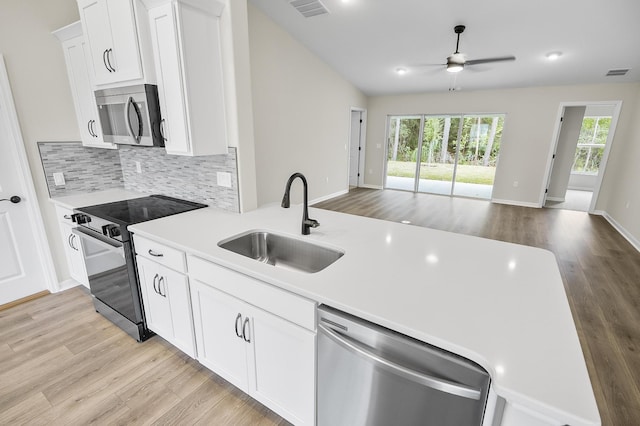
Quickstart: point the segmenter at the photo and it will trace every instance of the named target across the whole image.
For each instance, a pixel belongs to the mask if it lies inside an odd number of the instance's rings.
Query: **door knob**
[[[18,196],[13,196],[8,199],[0,199],[0,201],[9,201],[15,204],[19,203],[21,200],[22,199]]]

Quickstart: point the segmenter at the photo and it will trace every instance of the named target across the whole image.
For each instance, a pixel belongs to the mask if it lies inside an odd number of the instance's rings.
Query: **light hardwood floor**
[[[96,312],[86,291],[78,287],[61,293],[49,295],[0,312],[0,425],[78,425],[93,424],[116,425],[160,424],[183,425],[276,425],[288,423],[157,336],[143,343],[138,343]]]
[[[358,188],[343,196],[319,203],[315,207],[397,222],[408,219],[414,225],[539,247],[552,251],[557,259],[593,386],[603,425],[614,426],[640,425],[640,255],[604,218],[583,212],[553,209],[540,209],[494,204],[484,201],[389,190],[374,190]]]
[[[0,424],[178,424],[182,425],[201,424],[287,424],[283,420],[156,336],[140,345],[94,311],[87,293],[78,288],[51,295],[0,312]],[[603,425],[619,426],[640,425],[640,254],[602,218],[581,212],[508,206],[481,201],[403,192],[356,189],[348,194],[316,205],[321,208],[394,221],[409,220],[416,225],[545,248],[556,254],[598,402]]]

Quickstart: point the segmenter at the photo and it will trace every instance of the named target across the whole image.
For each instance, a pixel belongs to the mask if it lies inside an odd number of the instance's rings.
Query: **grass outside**
[[[495,173],[495,167],[488,166],[458,165],[456,177],[456,181],[461,183],[482,184],[493,185]],[[421,163],[420,172],[420,178],[423,179],[443,181],[451,181],[453,176],[453,164],[433,164]],[[414,178],[416,165],[414,162],[388,161],[387,168],[387,175],[389,176]]]

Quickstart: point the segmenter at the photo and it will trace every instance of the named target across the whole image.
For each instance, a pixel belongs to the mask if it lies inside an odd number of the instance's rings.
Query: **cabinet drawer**
[[[69,224],[73,224],[72,219],[71,221],[71,216],[74,212],[70,209],[66,208],[59,205],[55,205],[57,220],[61,223]]]
[[[179,272],[186,273],[186,264],[184,252],[139,236],[134,236],[133,239],[136,254],[151,260]]]
[[[252,305],[313,331],[315,330],[315,313],[316,303],[310,300],[278,288],[271,285],[194,256],[188,255],[187,260],[190,277],[240,299]]]

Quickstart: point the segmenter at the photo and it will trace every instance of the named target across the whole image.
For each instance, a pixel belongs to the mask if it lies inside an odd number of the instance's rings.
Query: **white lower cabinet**
[[[196,279],[191,280],[191,293],[198,358],[200,362],[292,423],[299,425],[313,425],[315,421],[315,366],[316,332],[289,321]],[[209,270],[220,274],[207,275],[207,281],[224,280],[232,276],[233,284],[240,284],[242,293],[243,282],[249,286],[271,286],[235,272],[210,264]],[[271,288],[275,291],[291,296],[285,291]]]
[[[187,276],[139,255],[136,260],[142,293],[143,305],[148,328],[174,345],[190,356],[195,358],[195,346],[192,322],[190,294]]]
[[[72,232],[74,225],[71,219],[73,211],[60,206],[56,206],[56,210],[66,257],[70,277],[74,280],[89,288],[88,278],[84,262],[83,247],[80,238]]]
[[[551,426],[564,424],[564,422],[557,421],[519,405],[507,402],[503,410],[500,426]]]

